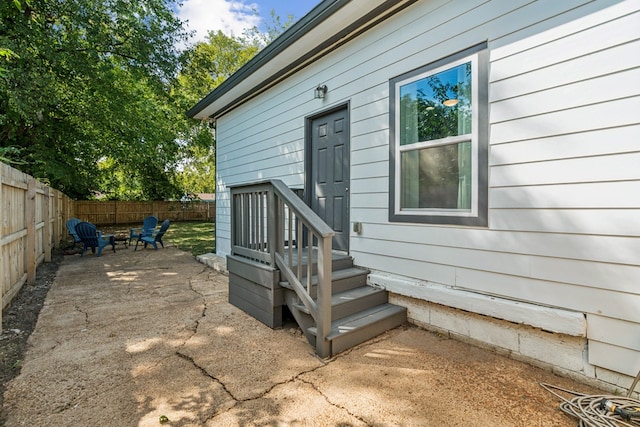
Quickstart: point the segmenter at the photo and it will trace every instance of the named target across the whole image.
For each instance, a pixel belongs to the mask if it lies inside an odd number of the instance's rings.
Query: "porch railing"
[[[320,357],[330,357],[330,346],[327,338],[331,328],[331,303],[332,239],[335,233],[297,194],[280,180],[271,180],[263,182],[231,187],[231,250],[233,255],[241,256],[279,269],[283,277],[290,285],[315,321],[316,325],[316,352]],[[317,259],[317,298],[312,298],[313,259]]]

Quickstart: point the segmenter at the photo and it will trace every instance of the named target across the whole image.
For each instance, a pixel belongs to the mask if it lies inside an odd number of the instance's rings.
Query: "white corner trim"
[[[525,324],[551,332],[580,337],[586,337],[586,316],[582,313],[563,309],[544,306],[487,295],[460,289],[451,288],[446,286],[381,272],[372,271],[368,277],[368,283],[372,286],[384,289],[390,292],[447,306],[520,324]]]

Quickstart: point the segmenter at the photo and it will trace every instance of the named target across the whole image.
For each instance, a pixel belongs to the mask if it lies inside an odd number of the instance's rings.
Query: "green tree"
[[[174,46],[186,37],[181,23],[172,12],[174,2],[167,0],[86,0],[82,2],[39,0],[2,2],[0,6],[0,45],[4,51],[13,52],[0,78],[0,153],[9,160],[20,161],[22,171],[46,180],[72,197],[85,198],[96,192],[104,193],[110,190],[105,184],[115,176],[120,176],[133,188],[137,198],[162,198],[178,193],[172,174],[178,159],[179,147],[175,138],[177,112],[169,97],[168,86],[176,74],[179,62]]]
[[[261,32],[256,28],[249,29],[240,36],[228,36],[220,31],[209,33],[204,41],[197,43],[190,49],[184,52],[181,57],[181,71],[172,87],[172,96],[179,110],[186,111],[208,94],[258,53],[260,49],[273,40],[292,23],[294,17],[290,16],[284,24],[273,10],[271,16],[272,23],[266,26],[267,32]],[[185,119],[181,137],[183,153],[177,181],[188,193],[215,192],[215,133],[208,123],[203,123],[193,120]]]
[[[0,68],[0,161],[19,163],[23,171],[45,180],[74,198],[89,198],[95,195],[112,199],[158,199],[181,196],[186,192],[212,192],[215,186],[215,133],[209,124],[186,118],[185,112],[249,60],[268,42],[277,36],[291,21],[284,24],[272,13],[273,23],[264,35],[253,28],[237,38],[212,31],[204,41],[180,53],[175,47],[188,39],[181,23],[176,17],[177,0],[85,0],[81,2],[41,0],[14,0],[0,3],[0,59],[4,59]]]
[[[172,86],[171,93],[177,109],[185,112],[219,85],[255,55],[259,50],[258,43],[245,37],[228,36],[221,32],[209,32],[204,42],[199,42],[181,55],[181,71]],[[215,132],[208,123],[190,119],[185,116],[183,120],[179,139],[182,149],[182,154],[177,181],[184,190],[189,193],[215,192]]]

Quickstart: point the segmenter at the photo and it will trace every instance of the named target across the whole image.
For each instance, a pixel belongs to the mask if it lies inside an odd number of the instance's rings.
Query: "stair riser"
[[[350,257],[345,257],[332,260],[332,271],[336,271],[345,269],[353,267],[353,259]],[[312,275],[317,275],[317,263],[312,264]],[[305,262],[302,266],[302,271],[306,274],[307,265]],[[298,265],[294,265],[292,269],[296,271]]]
[[[388,293],[382,291],[351,300],[342,302],[333,306],[332,307],[332,320],[342,319],[343,318],[382,304],[387,303],[388,299]]]
[[[356,298],[345,300],[332,301],[332,321],[334,321],[386,303],[388,302],[388,293],[384,291],[375,291],[370,294],[359,296]],[[290,295],[285,300],[290,309],[306,315],[311,319],[310,315],[304,307],[299,303],[294,291],[290,290],[285,291]]]
[[[332,294],[334,294],[367,285],[366,284],[367,278],[367,273],[362,274],[334,280],[332,283]],[[311,289],[310,294],[312,298],[317,298],[317,285],[313,284]],[[303,284],[306,283],[306,278],[303,278]]]
[[[374,323],[361,328],[354,332],[346,335],[334,338],[331,342],[331,354],[334,355],[368,340],[377,336],[404,323],[406,320],[406,312],[400,312]]]
[[[332,283],[332,294],[349,290],[357,288],[366,285],[368,273],[362,273],[364,274],[355,275],[350,277],[334,280]]]

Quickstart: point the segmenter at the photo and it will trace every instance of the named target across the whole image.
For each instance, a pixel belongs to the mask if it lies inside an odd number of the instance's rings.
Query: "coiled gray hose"
[[[542,387],[559,398],[563,401],[560,406],[561,410],[571,416],[578,418],[580,427],[635,427],[640,426],[640,401],[630,397],[632,394],[640,378],[640,372],[639,372],[628,392],[627,397],[604,395],[587,395],[548,384],[541,383]],[[561,391],[573,395],[573,398],[568,399],[559,394],[557,391]]]
[[[634,391],[636,386],[640,379],[640,371],[639,371],[633,382],[628,391],[627,396],[627,397],[631,397]]]

